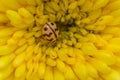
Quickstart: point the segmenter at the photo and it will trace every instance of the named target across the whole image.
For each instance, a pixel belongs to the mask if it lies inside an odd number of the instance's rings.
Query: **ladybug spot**
[[[44,38],[45,36],[49,37],[54,33],[50,32],[49,34],[43,34]]]
[[[48,41],[52,41],[53,39],[52,37],[51,39],[47,39]]]
[[[50,32],[49,35],[50,36],[54,33]]]
[[[58,28],[56,28],[55,31],[58,31]]]
[[[45,34],[41,35],[45,37],[47,35]]]
[[[54,25],[54,23],[50,23],[53,25]]]
[[[49,28],[45,27],[44,30],[47,31],[48,29]]]

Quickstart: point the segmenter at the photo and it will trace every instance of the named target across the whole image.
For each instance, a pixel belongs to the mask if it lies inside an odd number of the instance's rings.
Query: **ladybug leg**
[[[56,42],[57,41],[53,41],[52,44],[55,44]]]
[[[46,45],[49,47],[54,46],[54,45],[56,41],[51,41],[53,42],[50,42]]]
[[[52,45],[50,41],[47,45],[47,47],[51,47]]]

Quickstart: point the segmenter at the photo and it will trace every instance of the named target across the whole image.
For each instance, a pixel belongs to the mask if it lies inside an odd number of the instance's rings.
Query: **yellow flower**
[[[0,80],[120,80],[120,0],[0,0]],[[55,43],[53,43],[44,39],[41,32],[43,27],[47,22],[52,22],[56,24],[60,32],[57,39]]]

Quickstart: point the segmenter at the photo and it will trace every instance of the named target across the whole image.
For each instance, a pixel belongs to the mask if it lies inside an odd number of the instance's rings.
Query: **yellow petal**
[[[81,11],[86,12],[87,11],[91,11],[93,6],[93,3],[91,1],[87,0],[86,0],[82,6],[81,7]]]
[[[76,8],[77,6],[77,1],[72,2],[70,5],[69,3],[68,9],[72,9],[72,10]]]
[[[22,6],[26,6],[27,4],[28,3],[24,0],[15,0]]]
[[[41,80],[42,79],[43,79],[45,75],[46,68],[46,64],[43,62],[42,61],[39,65],[38,74]]]
[[[82,5],[87,1],[85,0],[78,0],[78,5],[82,6],[80,5]]]
[[[120,4],[119,6],[120,2],[119,0],[117,0],[115,1],[110,3],[105,7],[108,8],[111,10],[113,10],[120,9]]]
[[[65,77],[64,76],[59,70],[55,69],[54,70],[54,80],[65,80]]]
[[[64,4],[64,8],[67,9],[68,7],[68,0],[62,0]]]
[[[4,7],[2,3],[0,3],[0,11],[2,12],[4,12],[9,8],[5,7],[5,4]]]
[[[18,14],[19,14],[24,18],[28,19],[29,23],[30,22],[34,21],[33,15],[27,10],[25,8],[21,8],[18,10]]]
[[[93,60],[91,60],[90,63],[95,67],[97,71],[103,74],[108,74],[111,70],[112,69],[108,66],[107,65],[107,64],[99,60],[95,59]]]
[[[116,53],[120,52],[120,48],[119,45],[113,44],[108,44],[106,48],[106,49],[111,50],[111,51]]]
[[[97,78],[98,76],[98,72],[97,71],[91,64],[87,63],[86,65],[88,73],[92,78]]]
[[[99,18],[95,24],[98,25],[109,25],[109,23],[111,23],[114,19],[114,17],[110,15],[105,15],[107,16],[103,16]]]
[[[10,38],[9,40],[8,38],[7,44],[9,45],[13,45],[18,46],[16,45],[18,41],[12,38]]]
[[[105,76],[105,80],[120,80],[120,75],[117,71],[113,70],[109,75]]]
[[[13,70],[14,70],[12,66],[10,65],[6,67],[5,68],[5,69],[0,70],[0,80],[3,80],[11,74],[12,74]]]
[[[119,38],[114,38],[110,40],[110,44],[115,44],[120,45],[120,38],[118,37]]]
[[[6,38],[0,38],[0,46],[3,45],[5,45],[7,41],[9,38],[5,37]]]
[[[22,54],[17,55],[13,62],[13,66],[16,67],[22,64],[22,63],[25,59],[25,53],[20,53]]]
[[[13,34],[15,30],[14,28],[2,28],[4,29],[0,29],[0,38],[3,37],[9,36]]]
[[[27,60],[31,59],[32,55],[33,55],[33,51],[34,45],[30,45],[32,46],[28,46],[25,52],[26,52],[25,60],[27,61]]]
[[[31,45],[35,43],[35,39],[36,38],[32,37],[27,40],[27,41],[29,45]]]
[[[4,55],[8,54],[13,53],[13,52],[16,48],[16,46],[3,45],[1,46],[0,47],[0,55]]]
[[[85,54],[89,55],[93,55],[97,53],[97,49],[93,43],[84,43],[81,48],[82,48],[82,50]]]
[[[24,52],[28,45],[26,44],[23,45],[16,49],[15,54],[19,54],[23,52]]]
[[[113,11],[109,14],[117,18],[118,16],[119,18],[120,10],[120,9]]]
[[[75,74],[70,66],[66,65],[65,69],[64,74],[66,80],[75,80],[76,78]]]
[[[37,5],[36,0],[23,0],[26,1],[28,5],[35,6]]]
[[[107,5],[107,3],[111,0],[95,0],[95,2],[93,8],[94,10],[100,8],[101,8]]]
[[[83,63],[79,63],[77,60],[76,62],[72,67],[72,68],[74,72],[77,76],[78,78],[82,80],[86,80],[87,78],[87,72],[86,67]]]
[[[57,64],[57,69],[62,72],[66,71],[65,70],[65,63],[62,61],[58,59],[56,60]]]
[[[106,51],[99,51],[98,54],[95,55],[95,58],[100,60],[101,61],[105,62],[107,65],[111,65],[115,64],[116,61],[114,55],[113,55],[111,51],[111,53]]]
[[[71,57],[69,58],[67,58],[67,60],[65,62],[70,65],[74,65],[76,61],[75,58]]]
[[[46,67],[45,75],[44,79],[47,80],[53,80],[54,75],[53,77],[53,71],[52,67],[48,67],[50,66]]]
[[[60,6],[55,2],[54,1],[50,3],[51,8],[53,8],[56,12],[60,10]]]
[[[0,13],[0,23],[3,23],[8,22],[8,19],[6,15],[2,13]]]
[[[97,10],[90,11],[89,14],[89,18],[93,20],[98,19],[96,18],[100,17],[102,10],[101,9],[97,9]]]
[[[11,10],[7,10],[6,12],[7,16],[11,21],[11,22],[16,24],[17,23],[21,22],[22,20],[21,16],[15,11]]]
[[[0,59],[0,69],[8,66],[15,56],[14,54],[10,54],[10,55],[1,56]]]
[[[120,31],[119,33],[120,29],[120,28],[115,26],[111,26],[113,27],[105,27],[107,28],[103,30],[102,33],[105,33],[110,34],[116,36],[120,36]]]
[[[47,65],[52,66],[56,66],[56,61],[50,58],[47,58],[46,63]]]
[[[24,45],[27,41],[24,37],[23,39],[20,39],[17,44],[19,45],[17,46],[21,46]],[[17,42],[17,41],[16,40],[16,42]]]
[[[13,38],[15,39],[19,39],[23,37],[26,32],[25,30],[21,30],[14,32]]]
[[[10,8],[8,9],[12,9],[16,10],[21,7],[17,1],[15,0],[5,0],[7,1],[1,0],[1,2],[4,6]]]
[[[23,62],[23,64],[17,67],[15,71],[15,77],[21,77],[25,74],[26,70],[26,66]]]
[[[65,51],[66,50],[63,49],[59,50],[58,55],[58,56],[61,60],[66,61],[68,57],[66,53],[65,55]]]

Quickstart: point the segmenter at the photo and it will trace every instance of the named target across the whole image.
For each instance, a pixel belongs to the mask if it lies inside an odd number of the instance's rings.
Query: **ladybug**
[[[59,31],[55,24],[50,22],[49,22],[45,24],[42,30],[42,34],[45,40],[53,42],[57,40],[59,32]]]

